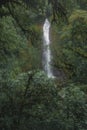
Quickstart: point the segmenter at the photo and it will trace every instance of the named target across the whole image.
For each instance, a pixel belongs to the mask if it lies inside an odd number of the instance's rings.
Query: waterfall
[[[43,45],[43,60],[42,58],[43,66],[44,70],[49,78],[53,78],[54,77],[53,74],[51,64],[51,59],[52,55],[51,57],[50,43],[49,35],[50,23],[48,20],[49,19],[46,19],[44,24],[43,27],[43,42],[44,40]]]

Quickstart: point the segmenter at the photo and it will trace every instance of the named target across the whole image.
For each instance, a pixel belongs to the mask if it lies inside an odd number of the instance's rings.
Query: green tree
[[[61,32],[58,33],[61,33],[57,35],[59,35],[59,39],[57,44],[56,42],[55,53],[55,54],[54,58],[55,56],[54,63],[55,61],[55,66],[60,68],[60,69],[62,68],[67,75],[69,77],[75,81],[83,83],[86,83],[86,71],[87,71],[86,67],[87,63],[86,50],[87,46],[86,48],[86,41],[87,43],[86,39],[87,31],[86,32],[87,28],[87,24],[86,20],[87,18],[86,14],[87,12],[82,10],[76,10],[78,11],[74,11],[72,15],[70,16],[69,20],[69,24],[65,26],[63,26],[63,28]],[[80,12],[80,16],[79,14]]]

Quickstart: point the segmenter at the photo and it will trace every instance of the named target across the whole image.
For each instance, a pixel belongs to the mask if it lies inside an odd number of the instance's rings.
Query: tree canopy
[[[87,130],[87,0],[0,0],[0,130],[62,130]],[[43,69],[42,64],[43,38],[43,31],[42,33],[43,24],[46,18],[48,18],[51,24],[50,33],[50,39],[51,43],[50,46],[52,53],[52,59],[51,66],[52,66],[55,78],[48,78]]]

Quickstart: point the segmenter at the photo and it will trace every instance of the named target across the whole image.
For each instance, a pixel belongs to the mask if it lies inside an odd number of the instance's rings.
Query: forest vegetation
[[[0,0],[0,130],[87,130],[87,0]],[[51,24],[50,35],[52,44],[51,45],[52,53],[53,57],[52,62],[52,66],[58,71],[63,72],[62,78],[60,78],[60,75],[54,79],[48,78],[43,70],[42,63],[42,45],[43,43],[42,34],[43,36],[42,29],[45,18],[48,18]]]

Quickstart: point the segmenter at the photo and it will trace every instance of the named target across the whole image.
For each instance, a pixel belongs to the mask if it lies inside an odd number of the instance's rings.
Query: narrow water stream
[[[43,40],[44,38],[43,42],[44,40],[43,45],[43,57],[42,61],[43,65],[43,68],[49,78],[53,78],[54,77],[53,74],[51,65],[51,61],[52,55],[51,57],[50,43],[49,35],[50,25],[50,21],[49,23],[48,19],[46,19],[44,24],[43,27]]]

